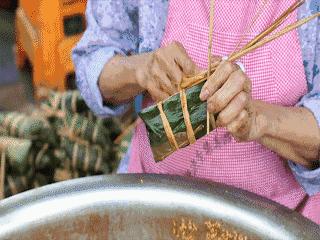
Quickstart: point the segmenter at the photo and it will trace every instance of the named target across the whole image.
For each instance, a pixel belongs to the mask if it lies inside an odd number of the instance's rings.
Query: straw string
[[[1,152],[1,160],[0,177],[0,200],[3,199],[4,199],[5,195],[5,176],[6,170],[5,172],[6,164],[6,159],[5,152],[4,148]]]
[[[209,29],[209,35],[208,52],[208,64],[207,79],[209,79],[211,71],[212,55],[212,44],[213,36],[214,18],[214,7],[215,3],[214,0],[211,0],[210,5],[210,12]],[[206,115],[207,121],[207,134],[209,134],[210,130],[210,114],[207,108],[207,117]]]
[[[162,106],[162,102],[158,103],[157,105],[160,112],[160,117],[161,117],[165,132],[170,144],[173,149],[178,150],[179,148],[178,144],[176,140],[169,122],[165,114]]]
[[[253,18],[252,22],[246,27],[244,33],[241,38],[237,45],[236,46],[234,50],[230,55],[231,56],[237,51],[240,45],[241,45],[245,38],[245,35],[248,34],[249,31],[252,30],[253,27],[256,23],[259,18],[262,14],[265,9],[267,4],[270,1],[268,0],[263,0],[263,3],[260,7],[259,5],[259,10],[258,10]]]
[[[182,109],[184,120],[186,128],[186,131],[189,143],[191,144],[195,143],[196,140],[194,131],[193,130],[192,126],[188,109],[187,103],[187,99],[186,94],[184,89],[180,91],[180,97]]]
[[[305,0],[299,0],[294,3],[283,13],[274,21],[270,27],[266,28],[263,32],[258,35],[252,40],[243,47],[239,52],[240,52],[256,44],[257,43],[272,32],[280,26],[292,12],[293,12],[305,2]],[[233,52],[230,56],[232,56],[237,53],[235,52]]]

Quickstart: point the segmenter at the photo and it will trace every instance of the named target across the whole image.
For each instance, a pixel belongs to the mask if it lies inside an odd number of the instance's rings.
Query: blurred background
[[[71,51],[86,29],[85,12],[87,0],[0,0],[0,150],[1,156],[0,197],[7,197],[23,191],[50,183],[78,177],[116,172],[120,161],[123,157],[130,142],[135,121],[135,114],[132,107],[122,118],[105,120],[95,117],[83,100],[76,88],[75,81],[74,66],[71,59]]]
[[[0,7],[0,73],[1,95],[0,108],[6,110],[19,110],[27,107],[34,102],[34,96],[37,97],[37,89],[41,86],[62,91],[75,88],[74,73],[73,65],[70,56],[71,50],[80,37],[85,28],[85,18],[84,14],[86,2],[85,0],[43,1],[38,0],[31,2],[26,0],[16,1],[18,0],[1,0]],[[11,101],[13,96],[15,96],[15,100]]]
[[[5,0],[0,2],[0,77],[0,110],[14,110],[19,109],[22,105],[26,105],[27,108],[28,103],[32,102],[32,97],[31,88],[27,85],[31,86],[31,75],[26,71],[19,72],[15,64],[15,58],[13,48],[15,44],[15,29],[14,24],[15,14],[15,10],[17,6],[17,0]],[[15,100],[13,102],[12,97],[15,96]]]

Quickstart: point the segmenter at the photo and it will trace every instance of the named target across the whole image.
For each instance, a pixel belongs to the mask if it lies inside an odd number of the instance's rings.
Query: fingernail
[[[209,92],[207,88],[206,88],[202,90],[200,94],[200,99],[203,101],[207,100],[207,99],[209,96]]]

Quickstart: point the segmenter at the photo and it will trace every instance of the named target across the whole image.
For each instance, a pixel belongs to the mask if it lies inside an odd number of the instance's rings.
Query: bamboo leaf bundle
[[[59,92],[51,90],[46,89],[42,89],[42,93],[40,94],[44,100],[42,103],[42,107],[46,109],[47,108],[53,109],[55,110],[68,111],[74,113],[81,113],[90,111],[85,102],[78,91],[73,91]]]
[[[5,197],[9,197],[13,195],[17,194],[30,189],[31,188],[30,183],[33,177],[32,172],[29,172],[29,173],[23,176],[19,176],[11,175],[10,174],[6,175],[5,187],[4,192]]]
[[[15,112],[7,113],[0,113],[0,153],[4,153],[1,161],[0,188],[0,199],[3,194],[10,196],[28,189],[41,186],[52,182],[90,175],[109,173],[112,169],[116,169],[115,152],[114,144],[112,140],[119,134],[120,130],[119,124],[116,120],[110,119],[105,120],[94,116],[93,114],[85,104],[78,91],[72,91],[61,93],[50,90],[41,106],[40,109],[36,109],[29,115]],[[31,171],[32,177],[29,176]]]
[[[32,144],[31,140],[25,139],[19,139],[10,137],[0,136],[0,149],[1,151],[5,151],[6,160],[8,163],[8,168],[10,168],[12,172],[16,173],[21,174],[25,173],[28,169],[28,156],[30,153]]]
[[[51,150],[49,144],[45,143],[47,144],[42,145],[38,144],[34,144],[28,156],[28,160],[29,166],[33,168],[36,171],[54,171],[55,168],[59,166],[60,162],[61,161],[57,158],[55,156],[52,149]]]
[[[32,179],[31,187],[33,188],[37,188],[43,186],[44,186],[51,183],[50,179],[45,175],[41,173],[36,173],[33,180]]]
[[[176,150],[175,144],[171,143],[168,140],[165,128],[160,113],[158,106],[154,105],[142,111],[139,115],[146,125],[147,130],[155,161],[161,161]],[[187,132],[187,124],[184,117],[181,100],[181,92],[170,97],[165,101],[163,103],[163,111],[166,116],[171,127],[178,146],[180,148],[188,146],[190,142]],[[204,83],[193,86],[185,91],[186,99],[186,108],[189,114],[190,123],[196,140],[202,137],[206,134],[207,125],[206,112],[206,102],[202,102],[199,97],[203,84]]]
[[[100,119],[95,119],[90,121],[87,117],[76,113],[66,112],[65,118],[57,120],[56,127],[58,131],[62,128],[66,129],[72,133],[76,136],[84,139],[94,144],[104,145],[111,144],[109,136],[109,132]]]
[[[61,147],[65,150],[67,155],[71,160],[73,169],[85,172],[96,173],[106,173],[110,172],[109,166],[106,160],[109,158],[110,146],[106,145],[103,149],[100,145],[90,145],[76,140],[72,140],[64,136],[61,141]]]
[[[50,141],[55,142],[54,134],[50,128],[49,123],[45,120],[33,117],[27,116],[26,114],[15,112],[10,112],[8,113],[0,113],[0,125],[3,130],[2,131],[3,135],[7,135],[13,137],[21,138],[26,139],[46,141]]]

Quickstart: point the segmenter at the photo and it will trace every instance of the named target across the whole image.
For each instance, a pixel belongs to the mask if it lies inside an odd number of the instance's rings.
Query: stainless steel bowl
[[[114,239],[119,240],[126,239],[187,239],[182,237],[183,234],[193,236],[189,239],[206,239],[206,235],[211,233],[208,224],[215,224],[215,230],[217,234],[236,233],[241,234],[249,239],[256,239],[315,240],[320,239],[320,227],[297,213],[284,207],[251,193],[220,184],[179,177],[159,175],[118,175],[116,176],[103,176],[83,178],[54,184],[20,194],[4,200],[0,204],[0,239],[34,239]]]

